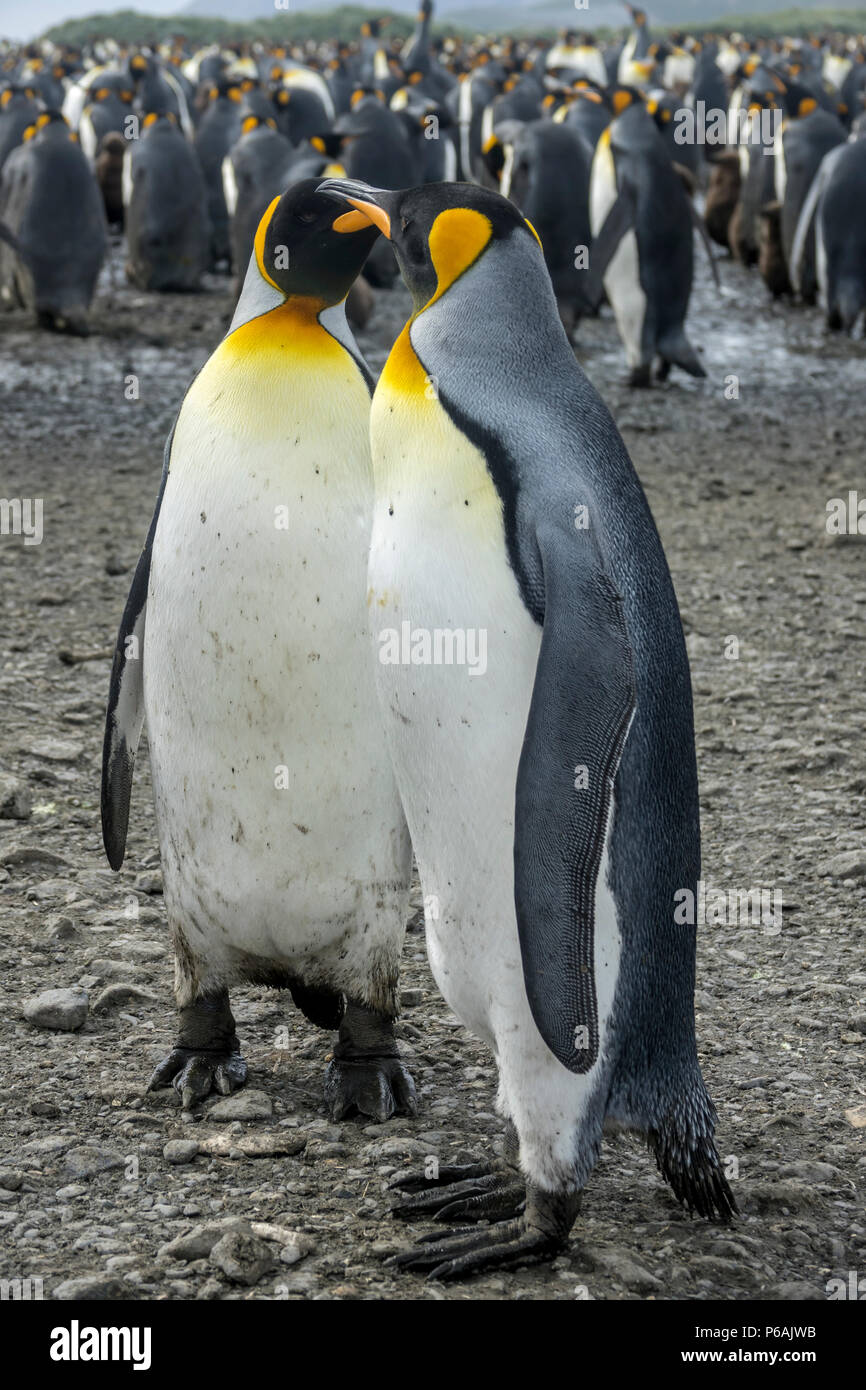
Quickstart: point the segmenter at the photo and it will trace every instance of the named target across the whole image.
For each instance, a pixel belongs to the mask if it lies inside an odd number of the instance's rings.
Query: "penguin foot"
[[[147,1091],[159,1089],[172,1084],[181,1096],[183,1110],[190,1110],[214,1090],[223,1095],[229,1095],[247,1080],[247,1065],[239,1052],[215,1052],[195,1051],[178,1045],[155,1069],[148,1083]]]
[[[643,364],[632,369],[629,375],[627,382],[628,386],[632,388],[648,388],[652,385],[651,364]]]
[[[234,1018],[231,1013],[227,991],[223,990],[211,995],[203,995],[180,1011],[179,1039],[171,1052],[155,1069],[148,1082],[147,1091],[155,1090],[172,1084],[181,1096],[184,1110],[189,1110],[214,1090],[223,1095],[228,1095],[244,1083],[247,1077],[247,1066],[240,1053]]]
[[[401,1220],[410,1221],[420,1217],[429,1217],[438,1222],[469,1221],[502,1221],[521,1214],[525,1207],[526,1189],[524,1180],[483,1164],[443,1166],[434,1180],[415,1174],[399,1177],[389,1184],[392,1190],[412,1193],[392,1208],[392,1216]]]
[[[396,1113],[414,1115],[418,1112],[415,1084],[398,1055],[363,1060],[335,1059],[329,1064],[325,1079],[325,1099],[332,1121],[340,1121],[355,1112],[379,1123],[383,1123]]]
[[[481,1231],[470,1227],[455,1230],[450,1237],[441,1240],[434,1236],[423,1237],[413,1249],[392,1257],[385,1263],[390,1267],[428,1273],[426,1278],[441,1280],[466,1277],[492,1268],[509,1269],[545,1262],[566,1248],[571,1228],[580,1206],[580,1193],[554,1194],[543,1192],[528,1183],[525,1212],[519,1219],[499,1222]]]
[[[339,1030],[339,1037],[325,1079],[325,1101],[332,1120],[338,1121],[356,1112],[380,1123],[387,1121],[394,1113],[417,1114],[417,1097],[414,1082],[401,1060],[394,1035],[394,1019],[348,999]]]

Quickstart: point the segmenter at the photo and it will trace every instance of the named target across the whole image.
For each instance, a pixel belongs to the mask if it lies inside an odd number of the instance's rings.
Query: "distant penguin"
[[[865,134],[830,151],[822,162],[800,216],[791,257],[791,274],[795,289],[800,291],[807,263],[810,238],[814,234],[816,270],[820,301],[830,330],[852,333],[866,310],[866,138]]]
[[[25,130],[34,125],[40,110],[34,88],[10,86],[0,92],[0,171],[11,152],[21,144]]]
[[[432,971],[448,1004],[494,1054],[515,1172],[500,1185],[478,1168],[408,1179],[423,1190],[403,1207],[402,1215],[493,1223],[437,1242],[428,1238],[395,1262],[442,1279],[547,1259],[565,1247],[607,1125],[642,1132],[679,1200],[707,1217],[727,1218],[734,1205],[714,1140],[715,1113],[697,1059],[693,1001],[696,934],[688,906],[700,876],[699,804],[689,669],[677,604],[661,545],[636,474],[610,415],[575,360],[562,326],[538,240],[517,209],[495,193],[457,183],[389,193],[333,180],[322,187],[369,216],[391,238],[415,307],[376,385],[371,421],[375,498],[368,585],[379,630],[377,675],[381,707],[427,903],[427,941]]]
[[[422,74],[428,73],[431,67],[430,42],[430,32],[433,9],[433,0],[421,0],[414,31],[403,47],[401,54],[401,62],[406,72],[417,71]]]
[[[679,115],[684,109],[682,99],[673,93],[654,88],[648,95],[647,107],[661,135],[671,161],[678,166],[688,171],[692,185],[698,186],[704,163],[702,148],[695,140],[683,140]]]
[[[103,138],[110,132],[116,132],[122,135],[128,130],[127,119],[131,114],[134,96],[131,83],[123,77],[111,80],[105,79],[91,87],[88,102],[81,114],[78,126],[79,137],[83,152],[94,163]]]
[[[728,83],[716,60],[717,46],[704,45],[697,57],[692,87],[692,97],[694,105],[698,148],[710,163],[718,151],[718,146],[706,138],[715,118],[714,113],[727,111],[729,103]]]
[[[243,292],[227,335],[191,385],[169,438],[156,510],[122,620],[112,674],[103,763],[103,833],[109,861],[116,870],[124,858],[134,757],[146,717],[168,922],[174,939],[180,1029],[176,1047],[154,1073],[151,1086],[174,1084],[189,1108],[213,1088],[228,1093],[246,1078],[227,992],[239,980],[288,987],[307,1018],[341,1033],[325,1083],[328,1106],[335,1119],[355,1109],[377,1120],[415,1109],[414,1085],[401,1063],[394,1039],[398,970],[410,883],[411,848],[389,760],[375,691],[366,599],[372,484],[368,429],[371,382],[340,307],[377,234],[363,217],[345,212],[305,181],[274,200],[260,222]]]
[[[708,235],[718,244],[730,250],[729,228],[739,200],[741,180],[739,154],[735,151],[725,151],[716,155],[710,166],[710,177],[705,200],[703,215]]]
[[[128,64],[129,73],[135,85],[135,108],[141,117],[155,111],[171,113],[187,138],[193,139],[194,128],[189,109],[185,91],[174,73],[166,70],[155,56],[136,52],[130,58]]]
[[[613,119],[613,109],[607,94],[596,88],[581,84],[572,93],[568,102],[553,115],[554,123],[560,123],[574,130],[584,138],[594,152],[601,135]]]
[[[456,127],[450,112],[446,106],[432,99],[417,96],[417,89],[406,87],[395,93],[390,105],[402,121],[409,140],[414,176],[421,182],[435,182],[452,181],[456,178],[457,170]]]
[[[791,292],[791,284],[788,272],[783,242],[782,228],[783,206],[780,202],[774,201],[761,208],[759,216],[758,249],[758,270],[775,300]]]
[[[8,305],[16,302],[33,310],[43,327],[82,335],[88,333],[88,312],[109,241],[102,198],[87,160],[59,110],[41,113],[24,133],[24,143],[10,154],[0,175],[0,218],[22,247],[20,256],[7,244],[0,241],[0,296]]]
[[[518,206],[539,235],[563,322],[570,335],[574,333],[581,317],[596,310],[589,287],[592,233],[590,223],[590,181],[593,152],[577,131],[565,125],[539,120],[518,128],[505,166],[500,191]]]
[[[264,212],[277,194],[285,190],[291,180],[289,171],[295,157],[291,144],[278,130],[273,116],[263,119],[251,114],[243,116],[240,137],[224,159],[222,173],[225,200],[230,222],[231,255],[238,279],[239,289],[253,249],[255,233]]]
[[[127,277],[141,289],[161,291],[197,290],[208,263],[210,234],[204,178],[197,157],[170,114],[148,113],[142,122],[140,139],[130,142],[124,160],[123,191],[128,252]]]
[[[785,117],[775,139],[774,188],[780,208],[780,226],[782,245],[786,263],[790,263],[799,218],[818,170],[826,154],[846,141],[845,129],[836,117],[819,108],[812,98],[806,97],[798,100],[797,115]],[[799,277],[800,293],[805,302],[813,304],[817,293],[814,238],[809,239]]]
[[[208,104],[197,125],[194,142],[195,151],[200,163],[207,193],[207,208],[210,225],[210,268],[229,268],[231,256],[229,229],[229,218],[223,186],[223,160],[240,135],[242,94],[239,82],[221,77],[210,90]]]
[[[350,113],[339,117],[330,133],[325,134],[323,150],[343,164],[350,178],[392,188],[403,186],[415,177],[411,146],[401,118],[374,95],[360,92],[355,95]]]
[[[295,147],[329,127],[332,118],[331,113],[319,93],[299,85],[280,86],[274,93],[273,100],[279,130]]]
[[[120,133],[109,131],[100,141],[94,167],[94,173],[103,198],[108,223],[113,226],[122,226],[124,218],[123,197],[123,166],[128,144]]]
[[[692,286],[694,212],[682,182],[669,157],[664,142],[638,93],[622,88],[614,94],[615,121],[601,136],[594,158],[591,183],[591,223],[594,240],[592,273],[603,281],[626,352],[632,386],[649,386],[653,361],[660,357],[659,379],[665,379],[674,364],[696,377],[707,375],[686,336],[684,326]]]

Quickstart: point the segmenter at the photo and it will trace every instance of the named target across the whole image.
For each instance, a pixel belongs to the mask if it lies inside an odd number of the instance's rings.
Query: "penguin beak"
[[[393,197],[388,191],[374,188],[359,181],[339,179],[327,179],[318,186],[317,191],[351,205],[355,211],[337,219],[333,226],[335,231],[346,232],[358,230],[362,224],[357,219],[362,216],[366,223],[374,225],[390,240],[391,236],[391,219],[387,207],[382,204]]]

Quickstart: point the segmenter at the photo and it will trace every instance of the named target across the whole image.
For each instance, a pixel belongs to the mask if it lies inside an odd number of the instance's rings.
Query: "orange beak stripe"
[[[353,198],[347,199],[357,211],[366,217],[367,221],[377,225],[386,238],[391,239],[391,228],[390,219],[385,211],[374,204]]]
[[[359,210],[355,210],[340,215],[332,225],[332,230],[340,234],[351,233],[361,230],[371,225],[371,219],[363,212]]]

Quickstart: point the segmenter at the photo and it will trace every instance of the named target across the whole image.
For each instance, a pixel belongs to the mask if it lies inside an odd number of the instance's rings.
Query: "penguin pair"
[[[468,185],[435,185],[394,193],[335,180],[321,189],[366,216],[390,239],[415,307],[376,385],[371,415],[374,503],[367,586],[382,638],[406,622],[420,630],[486,634],[486,667],[476,680],[465,664],[375,664],[382,719],[426,897],[429,963],[446,1001],[496,1057],[511,1169],[445,1169],[434,1183],[412,1177],[402,1215],[491,1224],[397,1256],[397,1265],[448,1278],[545,1259],[565,1245],[607,1126],[643,1133],[676,1196],[694,1211],[726,1220],[735,1207],[714,1142],[715,1113],[700,1072],[693,1025],[695,932],[674,922],[676,893],[695,888],[700,871],[698,792],[688,663],[673,586],[646,499],[615,425],[571,352],[534,228],[500,195]]]
[[[111,865],[123,862],[134,752],[146,714],[169,920],[175,940],[181,1036],[153,1083],[174,1082],[188,1103],[245,1078],[227,995],[237,979],[288,985],[303,1011],[321,1026],[343,1025],[326,1091],[333,1115],[414,1110],[414,1091],[393,1046],[394,997],[412,838],[425,894],[430,964],[447,1003],[495,1054],[511,1168],[442,1169],[430,1192],[414,1177],[400,1214],[494,1223],[396,1257],[399,1265],[447,1278],[546,1259],[565,1246],[607,1125],[642,1132],[678,1198],[703,1215],[725,1219],[735,1209],[714,1142],[715,1113],[697,1063],[693,1004],[695,931],[674,921],[678,892],[695,888],[700,870],[697,780],[688,664],[672,583],[644,495],[613,422],[571,353],[536,235],[514,206],[491,191],[448,183],[393,193],[334,179],[291,189],[262,218],[241,301],[228,334],[187,395],[168,445],[159,502],[119,633],[105,743],[103,825]],[[392,350],[368,413],[367,378],[338,306],[380,229],[393,244],[415,311]],[[466,666],[382,662],[382,634],[408,621],[422,629],[485,633],[487,666],[474,680]],[[272,524],[285,508],[288,534]]]

